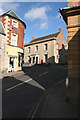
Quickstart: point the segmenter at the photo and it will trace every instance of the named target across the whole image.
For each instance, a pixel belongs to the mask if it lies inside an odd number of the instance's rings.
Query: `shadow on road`
[[[47,90],[51,87],[53,87],[53,85],[61,80],[66,78],[67,77],[68,69],[67,71],[67,66],[61,65],[63,66],[53,65],[54,66],[48,65],[39,65],[35,64],[37,65],[27,67],[23,67],[23,70],[25,74],[29,76],[34,80],[37,82]]]
[[[54,86],[54,84],[58,82],[60,80],[66,77],[67,73],[67,69],[64,69],[60,67],[56,66],[51,67],[47,65],[48,66],[42,65],[35,65],[31,67],[23,67],[24,74],[21,75],[16,77],[11,77],[13,76],[8,77],[4,77],[2,80],[2,114],[3,118],[27,118],[28,115],[36,102],[39,100],[40,96],[44,94],[46,90],[47,90]],[[29,82],[24,82],[24,80],[30,80]],[[29,79],[33,79],[31,80]],[[17,85],[19,86],[16,86]],[[11,88],[13,89],[10,89]]]
[[[4,79],[3,77],[2,84],[2,114],[3,118],[27,118],[27,116],[29,113],[34,103],[37,101],[38,97],[40,97],[40,95],[42,95],[44,91],[34,86],[27,84],[26,83],[20,86],[10,90],[11,91],[5,91],[9,88],[10,88],[16,84],[19,84],[23,82],[19,80],[18,80],[13,77],[5,77]]]

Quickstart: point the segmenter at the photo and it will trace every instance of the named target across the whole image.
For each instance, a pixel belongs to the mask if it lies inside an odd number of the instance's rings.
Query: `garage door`
[[[0,70],[1,68],[1,54],[0,56]]]

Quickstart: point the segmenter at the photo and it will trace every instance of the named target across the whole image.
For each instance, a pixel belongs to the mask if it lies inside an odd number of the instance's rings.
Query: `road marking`
[[[32,80],[33,79],[28,79],[30,80],[27,80],[14,86],[10,88],[6,89],[6,91],[12,90],[13,89],[19,86]]]
[[[47,73],[47,71],[39,75],[39,77]]]

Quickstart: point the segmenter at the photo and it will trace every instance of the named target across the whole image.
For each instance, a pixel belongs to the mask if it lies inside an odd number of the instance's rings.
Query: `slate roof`
[[[0,20],[0,34],[6,35],[5,32],[2,22]]]
[[[34,43],[35,41],[35,43],[39,41],[45,40],[49,38],[52,39],[50,38],[57,37],[59,33],[58,31],[57,33],[48,35],[46,36],[40,37],[32,40],[27,44],[23,45],[25,46],[31,44],[29,43]]]
[[[23,23],[26,29],[26,25],[21,18],[17,15],[16,14],[13,10],[9,10],[9,11],[5,13],[0,16],[1,17],[5,15],[11,16],[11,17],[15,18]]]

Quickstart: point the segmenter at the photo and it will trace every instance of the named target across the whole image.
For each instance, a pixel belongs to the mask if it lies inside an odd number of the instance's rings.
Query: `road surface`
[[[34,65],[36,66],[29,67],[25,67],[23,68],[24,72],[19,73],[21,74],[16,74],[11,76],[5,77],[2,80],[2,114],[3,118],[27,118],[33,107],[42,95],[52,87],[53,87],[55,83],[57,83],[61,80],[65,78],[66,78],[67,74],[67,67],[61,66],[57,66],[41,65]]]

